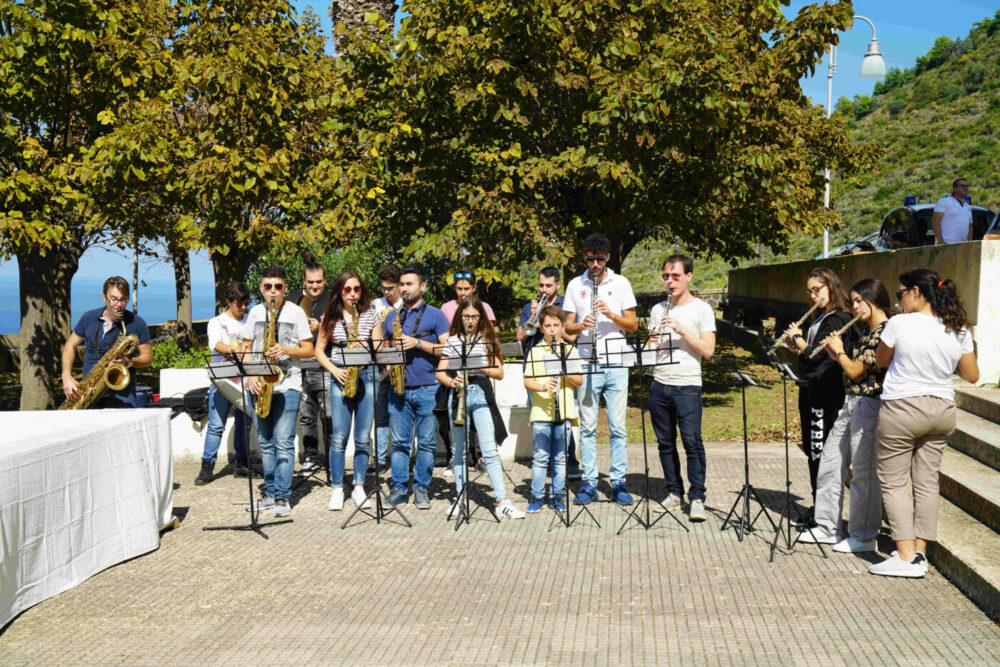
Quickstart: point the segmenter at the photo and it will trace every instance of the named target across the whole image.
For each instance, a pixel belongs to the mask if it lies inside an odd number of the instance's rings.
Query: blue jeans
[[[329,461],[331,485],[335,487],[342,484],[345,470],[345,453],[348,435],[351,431],[353,419],[353,430],[355,450],[353,460],[353,481],[355,485],[364,483],[370,452],[370,437],[374,416],[374,399],[372,379],[366,368],[359,373],[356,395],[351,399],[344,398],[341,385],[332,379],[330,387],[330,403],[332,427]]]
[[[411,445],[415,431],[417,440],[417,451],[414,472],[414,486],[426,488],[430,485],[435,453],[437,423],[433,412],[436,402],[436,384],[417,387],[405,388],[403,396],[390,391],[389,400],[390,430],[392,442],[391,463],[392,489],[407,492],[409,483],[409,467]]]
[[[647,404],[658,445],[658,450],[668,492],[684,497],[683,481],[679,475],[680,461],[676,443],[676,435],[679,428],[687,460],[688,479],[690,486],[688,496],[690,501],[705,499],[706,458],[701,433],[702,401],[702,388],[698,386],[670,386],[653,381]]]
[[[460,493],[464,484],[464,461],[466,450],[466,433],[474,422],[484,463],[498,502],[506,498],[506,494],[503,477],[503,471],[495,441],[493,418],[481,387],[470,384],[467,389],[466,402],[466,426],[457,426],[451,422],[451,436],[453,447],[453,469],[456,485],[456,491]]]
[[[276,392],[272,394],[270,414],[265,418],[254,416],[261,450],[266,496],[276,499],[289,499],[291,494],[291,483],[294,461],[296,423],[300,398],[300,392],[293,390],[282,392]],[[250,406],[255,406],[256,398],[251,395]]]
[[[584,482],[596,485],[598,478],[596,462],[596,434],[600,397],[604,398],[610,435],[611,462],[609,476],[612,485],[624,481],[627,470],[626,421],[628,378],[628,369],[622,368],[601,369],[585,363],[585,372],[584,381],[579,391],[580,445],[580,458],[583,469],[582,478]]]
[[[214,385],[210,385],[208,397],[208,420],[204,445],[203,461],[216,462],[217,456],[228,415],[232,406],[227,398],[218,391]],[[237,460],[246,458],[246,439],[244,413],[238,409],[234,409],[234,447]]]
[[[534,449],[532,463],[531,492],[533,499],[545,499],[545,483],[546,475],[550,466],[550,456],[554,462],[552,478],[551,498],[557,499],[564,494],[566,470],[564,427],[565,422],[561,423],[553,422],[532,422],[532,428]]]

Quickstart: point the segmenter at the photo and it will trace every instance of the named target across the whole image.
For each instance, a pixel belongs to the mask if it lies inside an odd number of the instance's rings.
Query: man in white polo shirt
[[[611,462],[609,473],[612,500],[622,505],[631,505],[634,499],[628,494],[625,477],[627,470],[626,421],[628,370],[624,368],[601,368],[601,364],[609,363],[607,351],[613,352],[624,346],[624,332],[633,333],[637,330],[636,301],[629,281],[606,267],[610,255],[611,242],[604,234],[594,233],[584,239],[584,257],[588,270],[568,283],[563,308],[567,315],[566,332],[579,336],[577,342],[580,358],[585,364],[584,384],[579,388],[580,458],[583,469],[583,482],[574,500],[576,504],[586,505],[596,499],[598,475],[596,463],[596,431],[600,398],[604,397],[610,435]],[[597,364],[587,362],[591,358],[595,325],[597,334],[596,347]]]
[[[957,178],[953,182],[951,194],[941,198],[935,205],[932,218],[932,227],[937,245],[970,241],[973,237],[972,205],[966,202],[969,186],[965,178]]]

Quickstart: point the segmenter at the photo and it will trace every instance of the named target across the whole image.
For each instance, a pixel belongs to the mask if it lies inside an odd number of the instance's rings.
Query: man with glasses
[[[627,408],[628,370],[624,368],[601,368],[609,361],[607,353],[620,351],[624,344],[624,333],[633,333],[637,330],[636,301],[629,281],[607,267],[611,246],[610,239],[596,232],[584,240],[584,255],[587,271],[569,282],[563,307],[567,315],[565,328],[571,335],[578,335],[577,346],[585,367],[584,383],[580,389],[580,457],[583,468],[583,482],[574,500],[576,504],[586,505],[597,498],[596,433],[600,399],[604,398],[610,435],[611,463],[609,471],[612,499],[619,504],[628,505],[634,502],[626,486],[627,458],[626,426]],[[585,363],[596,356],[597,363]]]
[[[476,291],[477,287],[475,274],[469,269],[463,268],[457,270],[453,275],[454,282],[453,285],[456,295],[455,299],[449,301],[442,305],[441,309],[450,324],[464,299]],[[483,305],[489,320],[495,324],[496,318],[491,307],[484,300]]]
[[[965,201],[969,191],[968,182],[963,178],[957,178],[953,182],[951,194],[944,196],[935,204],[931,222],[936,244],[957,243],[969,241],[973,239],[973,220],[971,203]]]
[[[388,399],[392,445],[390,502],[394,505],[404,504],[407,498],[410,475],[409,469],[411,444],[415,433],[417,440],[417,452],[414,470],[414,498],[417,509],[430,509],[428,490],[431,481],[436,440],[434,411],[438,383],[435,374],[442,348],[448,337],[449,324],[441,310],[426,303],[423,299],[423,291],[427,284],[420,268],[411,266],[402,269],[399,284],[403,301],[402,309],[387,314],[383,323],[383,340],[392,340],[396,317],[400,318],[402,344],[406,357],[404,395],[399,395],[391,391]]]
[[[378,388],[375,419],[376,433],[376,453],[380,470],[385,470],[387,462],[388,444],[390,439],[389,432],[388,396],[390,388],[390,380],[387,372],[381,378]],[[380,287],[383,296],[375,300],[373,307],[382,319],[390,310],[400,308],[403,304],[399,288],[400,268],[393,264],[386,264],[379,272]],[[369,466],[368,473],[375,473],[375,462],[374,457]]]
[[[126,279],[114,275],[105,281],[102,292],[104,307],[85,312],[74,327],[62,350],[61,363],[63,389],[67,399],[76,399],[79,384],[72,374],[72,366],[76,356],[76,348],[81,344],[86,344],[83,371],[84,378],[123,333],[136,335],[139,342],[138,350],[131,358],[115,360],[131,368],[149,366],[152,362],[151,340],[147,325],[142,318],[126,309],[130,290]],[[136,406],[135,374],[131,372],[128,386],[120,391],[108,391],[90,407],[99,408],[131,408]]]
[[[657,348],[657,361],[664,364],[672,360],[673,364],[654,367],[652,384],[647,404],[658,445],[659,456],[664,473],[667,496],[663,503],[654,505],[656,511],[680,509],[684,493],[676,441],[678,427],[685,452],[689,486],[689,520],[697,523],[706,519],[704,505],[705,498],[706,460],[701,433],[702,401],[701,361],[712,357],[715,347],[715,317],[711,306],[691,293],[689,287],[693,274],[693,259],[676,253],[664,261],[662,275],[669,297],[652,308],[648,324],[651,341]],[[653,337],[665,333],[670,333],[669,342],[667,336]]]
[[[322,419],[325,426],[323,432],[328,439],[332,429],[329,410],[326,406],[327,399],[324,395],[328,386],[325,373],[320,370],[303,370],[302,375],[302,395],[299,415],[302,435],[302,463],[301,472],[309,474],[321,468],[324,460],[319,453],[319,443],[320,437],[319,420]],[[303,281],[304,289],[295,291],[288,297],[289,301],[309,310],[305,313],[312,333],[314,347],[317,338],[321,319],[330,298],[330,292],[326,289],[325,268],[316,261],[312,253],[306,253],[303,258]]]
[[[258,359],[263,355],[284,372],[284,378],[272,388],[270,412],[266,417],[254,416],[262,457],[265,488],[264,496],[257,501],[259,509],[274,509],[274,517],[284,517],[290,514],[291,483],[295,451],[294,442],[302,385],[298,360],[313,357],[314,346],[307,316],[300,307],[285,300],[286,281],[284,270],[276,265],[264,270],[259,287],[265,302],[255,306],[250,310],[243,332],[242,352],[253,351],[253,358]],[[266,328],[271,322],[269,303],[276,309],[275,344],[266,350],[262,349]],[[251,408],[255,409],[257,396],[262,385],[260,377],[251,377],[247,384],[251,397]]]

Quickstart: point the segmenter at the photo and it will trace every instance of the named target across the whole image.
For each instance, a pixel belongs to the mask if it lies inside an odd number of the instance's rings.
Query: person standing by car
[[[951,194],[943,197],[935,204],[931,222],[936,245],[965,242],[970,241],[973,237],[973,226],[972,205],[965,200],[969,190],[968,182],[963,178],[958,178],[953,181]]]

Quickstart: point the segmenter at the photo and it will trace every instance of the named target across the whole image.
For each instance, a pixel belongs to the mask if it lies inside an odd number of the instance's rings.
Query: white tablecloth
[[[0,412],[0,628],[26,608],[75,586],[105,568],[158,548],[159,530],[171,521],[173,479],[169,409]]]

